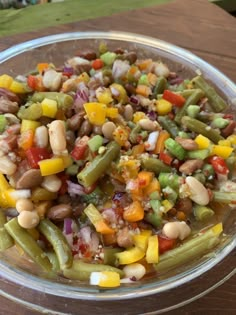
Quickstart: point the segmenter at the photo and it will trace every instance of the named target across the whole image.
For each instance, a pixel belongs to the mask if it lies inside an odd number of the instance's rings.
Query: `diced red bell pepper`
[[[73,159],[78,160],[83,160],[85,156],[88,147],[88,143],[89,137],[85,136],[84,136],[76,143],[74,148],[71,152],[71,155]]]
[[[225,161],[222,157],[216,156],[212,156],[214,157],[209,158],[209,162],[212,166],[213,167],[215,172],[219,174],[226,175],[229,173],[229,169]]]
[[[174,239],[170,239],[163,236],[162,235],[158,235],[159,250],[159,254],[162,254],[167,251],[173,249],[176,243],[176,240]]]
[[[44,86],[43,87],[42,79],[41,77],[32,75],[29,75],[27,78],[27,83],[28,85],[32,90],[41,92],[46,90]]]
[[[167,100],[168,101],[172,104],[178,107],[182,107],[184,104],[186,100],[185,99],[182,95],[177,94],[169,90],[165,90],[163,94],[163,99]]]
[[[92,63],[92,67],[94,70],[98,70],[101,69],[104,65],[103,61],[100,59],[95,59]]]
[[[163,162],[168,165],[172,165],[171,164],[173,160],[173,157],[169,155],[170,154],[164,152],[160,152],[159,157],[159,159]]]
[[[35,168],[35,169],[39,168],[38,162],[45,159],[49,159],[51,156],[50,152],[45,148],[33,147],[32,147],[26,150],[26,156],[29,164],[31,168]]]

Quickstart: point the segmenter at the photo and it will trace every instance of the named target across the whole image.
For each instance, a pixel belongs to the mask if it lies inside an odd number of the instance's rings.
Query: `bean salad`
[[[223,233],[223,217],[232,210],[236,201],[235,167],[236,123],[227,103],[201,74],[188,78],[183,78],[160,60],[138,58],[138,52],[119,48],[111,51],[105,41],[101,42],[97,50],[87,49],[79,50],[61,66],[42,60],[31,73],[23,74],[13,77],[7,74],[0,74],[0,251],[5,251],[14,246],[46,273],[72,280],[86,281],[93,285],[108,288],[118,287],[124,283],[132,283],[151,275],[156,277],[205,254],[219,243]]]

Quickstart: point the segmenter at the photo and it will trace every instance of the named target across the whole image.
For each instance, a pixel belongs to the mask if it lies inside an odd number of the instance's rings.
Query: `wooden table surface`
[[[131,11],[111,16],[77,22],[41,30],[40,32],[30,32],[23,34],[2,38],[0,40],[0,51],[14,44],[40,36],[64,32],[91,30],[116,30],[133,32],[158,38],[172,43],[187,49],[214,65],[232,80],[236,83],[236,19],[218,7],[210,3],[206,0],[177,0],[173,2],[159,6]],[[236,314],[236,277],[235,275],[226,282],[201,298],[182,307],[177,310],[167,312],[166,314],[208,314]],[[28,310],[19,305],[8,301],[5,297],[0,297],[0,315],[35,315],[39,313]],[[148,306],[156,302],[150,298],[143,307],[136,307],[136,314],[149,313],[147,312],[154,310]],[[228,266],[236,266],[236,254],[234,251],[227,259]],[[135,314],[128,310],[134,309],[135,305],[130,302],[127,305],[127,312],[124,314]],[[115,313],[109,311],[104,304],[104,314],[121,314],[118,309]],[[0,282],[1,289],[4,290],[4,284]],[[220,265],[217,272],[221,272]],[[201,278],[198,284],[201,285]],[[227,274],[227,269],[223,271]],[[79,310],[76,314],[81,314]]]

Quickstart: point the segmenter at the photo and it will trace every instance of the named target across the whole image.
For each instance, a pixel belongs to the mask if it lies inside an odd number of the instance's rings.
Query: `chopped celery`
[[[193,212],[195,217],[197,221],[201,221],[206,220],[213,216],[214,214],[214,212],[210,207],[198,205],[195,205],[193,208]]]
[[[95,135],[95,136],[91,138],[88,142],[88,145],[90,149],[92,152],[96,152],[99,148],[100,147],[102,146],[103,142],[103,137],[99,135]]]
[[[4,115],[1,114],[0,117],[0,130],[1,134],[5,129],[7,124],[7,121]]]

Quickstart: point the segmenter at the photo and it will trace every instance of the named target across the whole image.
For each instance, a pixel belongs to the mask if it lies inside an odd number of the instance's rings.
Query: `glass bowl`
[[[224,218],[224,227],[225,235],[214,251],[196,259],[185,265],[169,272],[159,277],[151,277],[135,283],[123,285],[117,289],[109,290],[101,290],[77,281],[50,280],[50,275],[39,274],[32,264],[22,256],[22,258],[12,250],[0,254],[0,274],[2,278],[0,282],[1,294],[6,297],[29,308],[48,314],[87,314],[94,312],[98,314],[158,314],[178,307],[194,300],[205,294],[222,283],[236,272],[232,252],[236,245],[236,211],[231,211],[229,215]],[[78,48],[88,47],[95,48],[103,39],[107,42],[110,49],[120,47],[137,51],[140,57],[149,57],[166,62],[171,70],[181,74],[181,76],[193,76],[200,71],[203,75],[231,105],[231,111],[235,112],[236,100],[236,91],[235,84],[218,70],[190,52],[181,48],[160,40],[135,34],[118,32],[73,32],[43,37],[16,45],[0,53],[0,68],[1,74],[5,73],[15,76],[32,70],[38,62],[52,62],[57,65],[63,64],[65,59],[71,57]]]

